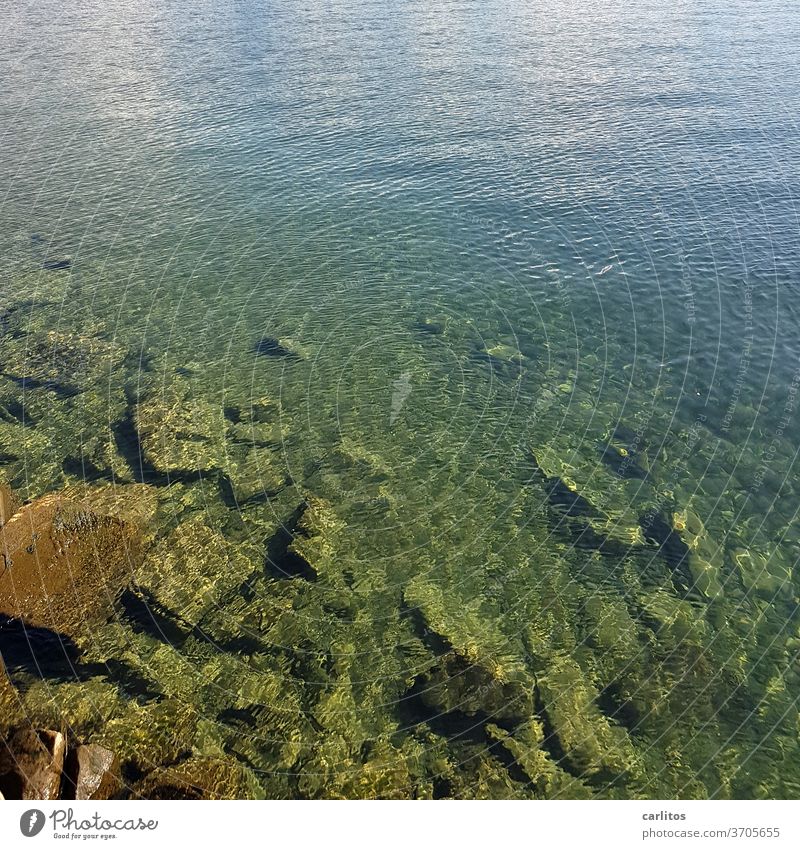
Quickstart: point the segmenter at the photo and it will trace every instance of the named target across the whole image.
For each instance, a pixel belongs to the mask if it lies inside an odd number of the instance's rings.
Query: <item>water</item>
[[[4,476],[28,499],[88,478],[96,486],[145,482],[154,501],[151,554],[107,625],[79,637],[83,674],[37,678],[24,665],[14,674],[29,714],[120,750],[131,778],[192,757],[243,766],[242,783],[224,796],[796,797],[798,793],[797,449],[798,323],[798,17],[792,3],[608,3],[589,10],[572,4],[481,3],[163,4],[145,1],[4,9],[0,233],[11,333],[4,338],[2,452]],[[119,346],[106,360],[89,353],[77,386],[20,384],[37,343],[55,350],[54,332]],[[156,432],[149,459],[138,454],[145,419]],[[69,269],[42,269],[68,257]]]

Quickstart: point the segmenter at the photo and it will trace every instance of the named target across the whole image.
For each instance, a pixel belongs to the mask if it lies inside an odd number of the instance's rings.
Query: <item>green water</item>
[[[22,11],[6,13],[12,38],[3,65],[2,253],[4,306],[0,438],[3,477],[26,499],[76,485],[113,486],[146,517],[149,551],[106,625],[76,636],[82,667],[41,673],[7,662],[30,718],[119,751],[131,784],[152,770],[205,758],[241,766],[240,782],[222,795],[282,797],[797,797],[798,769],[797,388],[798,181],[796,11],[779,1],[726,14],[713,2],[669,12],[646,2],[587,12],[451,3],[441,15],[419,3],[398,10],[373,2],[335,5],[326,13],[297,4],[207,4],[188,17],[175,7],[69,9],[34,29]]]

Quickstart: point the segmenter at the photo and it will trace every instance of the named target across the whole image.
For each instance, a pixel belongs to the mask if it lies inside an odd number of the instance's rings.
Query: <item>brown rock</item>
[[[72,797],[77,800],[106,800],[117,794],[122,788],[119,760],[113,752],[97,744],[79,745],[71,750],[67,759],[66,773]]]
[[[96,513],[82,504],[76,504],[57,494],[43,497],[19,510],[0,530],[0,613],[24,619],[27,623],[68,634],[77,633],[108,615],[115,599],[140,559],[140,536],[135,526],[116,517]]]
[[[17,502],[11,489],[7,484],[0,484],[0,528],[6,523],[16,511],[18,506]]]
[[[7,742],[0,743],[0,791],[8,799],[37,800],[53,800],[59,798],[66,747],[65,739],[61,733],[54,731],[25,728],[17,730]]]

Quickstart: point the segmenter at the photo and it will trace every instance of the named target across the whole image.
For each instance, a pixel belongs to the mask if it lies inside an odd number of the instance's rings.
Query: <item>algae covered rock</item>
[[[515,650],[513,643],[500,631],[494,627],[490,618],[481,615],[478,603],[464,605],[456,599],[449,599],[439,585],[423,578],[416,578],[409,582],[404,592],[406,603],[420,611],[429,627],[444,639],[468,663],[482,667],[492,678],[503,684],[515,682],[523,686],[532,685],[532,676]]]
[[[321,742],[314,752],[315,759],[307,763],[309,774],[301,776],[299,784],[302,794],[308,798],[345,799],[410,799],[415,797],[415,785],[409,770],[409,764],[404,752],[385,739],[364,742],[364,747],[369,750],[366,758],[343,738],[334,737],[330,740]],[[314,770],[324,769],[322,775],[314,775]]]
[[[288,477],[281,456],[268,447],[255,447],[235,446],[227,453],[222,469],[230,486],[230,493],[236,505],[240,505],[255,499],[265,499],[276,494],[286,485]]]
[[[159,509],[159,494],[157,489],[146,484],[127,483],[123,484],[96,484],[74,483],[63,488],[58,495],[86,510],[100,515],[113,517],[137,529],[142,539],[149,542],[156,529],[156,520]]]
[[[510,732],[493,724],[487,725],[487,731],[490,737],[500,743],[514,759],[515,764],[521,768],[535,787],[539,797],[547,799],[560,798],[576,799],[591,798],[592,792],[580,779],[568,773],[554,762],[544,747],[546,737],[543,724],[538,718],[531,718]]]
[[[484,352],[491,360],[508,364],[519,364],[525,361],[524,355],[516,348],[512,345],[504,343],[496,343],[485,347]]]
[[[154,392],[135,406],[134,423],[138,435],[144,461],[159,473],[181,476],[188,473],[207,472],[218,468],[224,463],[224,449],[225,423],[222,411],[204,399],[194,397],[188,385],[177,379],[159,392]]]
[[[49,437],[47,432],[37,427],[30,427],[18,422],[11,422],[0,420],[0,453],[4,466],[4,472],[8,480],[20,498],[34,497],[58,485],[63,478],[63,457],[57,447]]]
[[[259,552],[256,546],[236,545],[228,542],[222,534],[208,526],[201,517],[193,517],[181,523],[152,549],[136,571],[136,580],[139,586],[145,589],[160,603],[183,621],[194,625],[228,593],[238,587],[259,564]]]
[[[481,666],[469,663],[456,653],[447,653],[431,669],[419,676],[415,684],[415,690],[420,700],[436,714],[462,713],[470,716],[487,715],[495,720],[525,721],[535,713],[533,687],[522,686],[517,682],[502,682],[493,677]]]
[[[207,758],[193,757],[179,764],[154,770],[132,788],[131,795],[136,798],[151,799],[253,799],[263,798],[263,792],[251,771],[236,762]]]
[[[124,349],[97,336],[48,331],[40,333],[33,332],[16,339],[14,344],[5,344],[0,364],[0,371],[29,388],[44,387],[55,391],[62,396],[74,395],[105,378],[121,364],[125,355]]]
[[[488,718],[494,721],[525,722],[535,714],[534,688],[536,680],[520,654],[521,647],[498,629],[489,612],[482,613],[478,604],[448,598],[439,586],[422,578],[415,578],[407,585],[404,595],[407,605],[416,607],[430,633],[435,633],[442,644],[440,657],[426,664],[428,668],[417,677],[412,692],[434,715],[463,715],[479,717],[478,724]]]
[[[602,770],[615,774],[624,773],[636,763],[633,748],[623,729],[613,726],[600,712],[596,705],[598,694],[591,686],[580,666],[572,658],[564,657],[553,663],[546,673],[538,678],[537,686],[542,700],[543,707],[565,756],[575,769],[588,776]]]
[[[732,553],[732,559],[746,591],[770,600],[777,597],[792,598],[795,592],[791,567],[782,561],[779,553],[766,554],[753,549],[736,548]]]
[[[328,502],[313,495],[306,495],[302,514],[296,525],[292,541],[289,547],[289,552],[305,561],[316,576],[331,572],[331,566],[339,536],[346,525],[336,514]]]
[[[279,338],[267,336],[263,336],[254,344],[254,352],[261,356],[271,358],[291,360],[301,360],[307,358],[308,352],[302,344],[292,337],[284,336]]]
[[[607,593],[602,594],[598,592],[590,596],[584,603],[584,612],[589,624],[588,642],[602,652],[608,653],[633,663],[642,652],[643,648],[638,639],[638,628],[631,616],[623,599]]]
[[[22,718],[22,704],[21,699],[8,676],[2,654],[0,652],[0,738]]]

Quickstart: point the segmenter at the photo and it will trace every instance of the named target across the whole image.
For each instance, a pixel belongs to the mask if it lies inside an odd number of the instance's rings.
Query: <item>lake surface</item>
[[[131,783],[150,770],[201,758],[241,767],[244,786],[221,794],[278,797],[797,797],[800,793],[800,689],[798,395],[800,387],[800,14],[792,2],[567,3],[51,2],[3,9],[0,60],[0,239],[6,332],[2,342],[0,452],[3,477],[28,500],[87,480],[95,488],[146,483],[154,503],[149,554],[105,625],[76,638],[87,674],[38,673],[7,662],[30,716],[43,725],[65,719],[78,739],[99,740],[122,754]],[[47,378],[48,357],[65,339],[84,352],[78,382]],[[121,353],[95,364],[91,353],[101,341]]]

